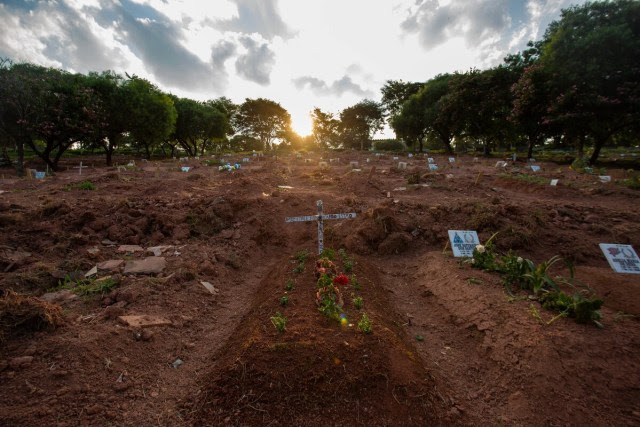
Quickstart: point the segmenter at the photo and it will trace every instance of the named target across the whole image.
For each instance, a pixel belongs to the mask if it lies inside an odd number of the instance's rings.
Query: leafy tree
[[[387,80],[381,89],[382,95],[381,103],[386,113],[391,117],[399,114],[403,105],[410,97],[418,92],[423,85],[423,83],[415,82],[405,82],[401,80]]]
[[[312,119],[312,134],[316,144],[321,147],[325,148],[330,147],[337,148],[340,143],[339,132],[340,124],[339,120],[335,119],[332,113],[326,113],[315,107],[311,115]]]
[[[419,142],[419,151],[422,152],[425,137],[429,136],[437,138],[444,146],[448,153],[453,153],[452,142],[458,131],[458,122],[454,119],[449,108],[451,104],[449,100],[451,82],[457,75],[446,74],[437,76],[426,82],[418,92],[410,97],[403,105],[398,115],[392,118],[391,123],[396,133],[406,140]]]
[[[129,112],[129,129],[136,142],[144,149],[147,160],[151,158],[152,150],[168,137],[174,129],[177,117],[177,113],[172,100],[169,96],[163,93],[155,86],[146,80],[134,76],[125,83],[126,107]]]
[[[342,144],[345,147],[358,149],[362,150],[370,148],[373,135],[378,131],[382,130],[384,122],[384,114],[381,105],[371,100],[365,100],[343,110],[340,114],[340,133]]]
[[[177,113],[177,119],[173,137],[190,156],[194,156],[203,155],[209,144],[216,138],[224,138],[230,127],[228,117],[226,111],[219,109],[217,105],[211,102],[200,102],[185,98],[180,98],[174,97],[173,100]]]
[[[459,124],[463,135],[478,141],[482,144],[484,154],[489,155],[494,144],[505,141],[513,136],[515,130],[513,125],[508,119],[512,109],[512,97],[510,89],[517,79],[518,74],[503,66],[499,66],[485,71],[472,70],[466,73],[457,75],[451,82],[449,95],[442,100],[443,108],[450,118]]]
[[[101,102],[99,114],[102,118],[95,133],[95,139],[94,143],[104,149],[106,156],[106,165],[112,166],[112,157],[115,150],[121,143],[129,128],[130,116],[130,112],[127,107],[131,106],[127,101],[125,87],[125,78],[111,71],[106,71],[102,73],[90,73],[88,76],[87,84],[96,94]]]
[[[254,137],[260,141],[264,150],[270,150],[275,139],[284,137],[285,133],[290,129],[291,123],[290,114],[278,103],[264,98],[252,99],[247,98],[243,104],[241,104],[235,116],[235,124],[239,132],[246,136]]]
[[[550,78],[549,82],[552,102],[548,111],[548,120],[570,130],[582,129],[594,142],[594,150],[590,158],[592,164],[597,161],[601,148],[617,133],[629,127],[637,127],[640,120],[640,22],[640,2],[632,0],[590,2],[563,10],[560,19],[550,24],[543,39],[540,63]]]
[[[17,149],[17,160],[16,165],[18,176],[24,176],[24,146],[32,136],[28,129],[26,124],[35,122],[44,110],[41,106],[46,83],[46,75],[49,69],[26,63],[14,63],[4,58],[0,63],[0,132],[5,140],[14,143]]]

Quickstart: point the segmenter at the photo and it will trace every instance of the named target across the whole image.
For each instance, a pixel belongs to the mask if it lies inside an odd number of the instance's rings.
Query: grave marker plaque
[[[616,273],[640,274],[640,259],[631,245],[601,243],[599,245],[611,267]]]
[[[472,257],[474,249],[479,243],[477,232],[472,230],[448,230],[448,233],[452,248],[454,257]]]

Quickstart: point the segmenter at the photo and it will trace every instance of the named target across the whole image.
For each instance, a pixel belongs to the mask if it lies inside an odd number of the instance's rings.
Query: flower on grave
[[[485,246],[478,244],[475,248],[476,251],[481,254],[485,252]]]
[[[518,264],[522,264],[523,260],[523,258],[521,257],[517,257],[517,260],[516,260]]]
[[[349,282],[349,278],[345,274],[341,274],[333,278],[333,284],[338,285],[347,285]]]

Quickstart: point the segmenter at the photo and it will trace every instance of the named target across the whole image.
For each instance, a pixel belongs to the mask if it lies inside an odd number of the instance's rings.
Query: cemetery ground
[[[215,158],[141,162],[120,169],[103,167],[100,159],[84,158],[85,170],[68,160],[68,170],[42,180],[4,177],[0,183],[0,424],[6,425],[544,425],[638,425],[640,421],[640,275],[614,273],[597,244],[624,243],[640,248],[639,192],[619,184],[628,178],[624,170],[609,170],[610,183],[551,162],[539,162],[541,170],[533,173],[523,161],[496,168],[495,161],[462,156],[450,165],[446,156],[433,156],[440,169],[429,173],[426,158],[341,152],[321,160],[321,154],[253,157],[238,170],[219,172]],[[576,279],[603,300],[601,328],[544,309],[531,292],[505,287],[499,274],[477,269],[450,254],[448,229],[477,230],[482,243],[491,237],[500,252],[512,251],[537,263],[558,255],[574,263]],[[316,223],[285,223],[285,217],[316,214],[316,200],[323,200],[325,213],[356,212],[356,218],[325,222],[325,247],[335,249],[333,264],[316,256]],[[317,305],[331,285],[319,289],[315,281],[331,270],[346,320],[340,322],[320,312]],[[549,274],[571,274],[564,263],[556,263]],[[227,160],[240,163],[243,156],[229,156]]]

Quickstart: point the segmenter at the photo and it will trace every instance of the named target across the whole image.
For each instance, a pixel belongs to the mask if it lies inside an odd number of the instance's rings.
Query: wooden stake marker
[[[323,214],[323,204],[322,200],[318,200],[317,203],[318,214],[310,216],[288,217],[284,218],[286,223],[297,222],[306,222],[317,221],[318,229],[318,254],[322,253],[324,246],[324,227],[323,220],[352,219],[356,217],[356,212],[349,213],[327,214]]]

